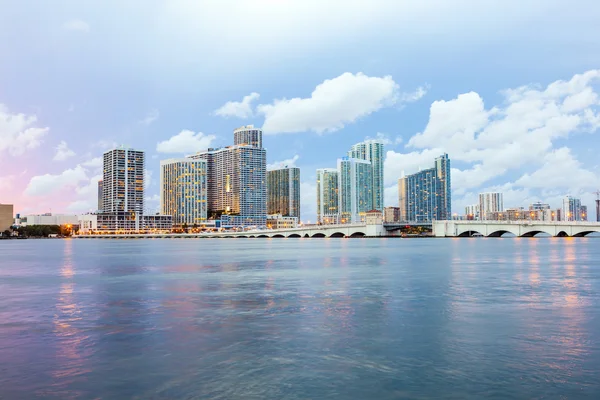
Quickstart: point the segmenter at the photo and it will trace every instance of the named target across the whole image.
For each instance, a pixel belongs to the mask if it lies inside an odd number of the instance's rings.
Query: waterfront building
[[[373,209],[372,204],[373,199],[372,192],[372,166],[369,161],[347,157],[338,159],[339,182],[339,207],[341,223],[356,223],[365,222],[366,212]]]
[[[189,157],[193,159],[202,159],[207,161],[207,207],[209,219],[221,219],[232,226],[266,226],[267,206],[266,157],[266,150],[262,147],[262,131],[252,126],[248,126],[234,130],[234,140],[242,144],[221,148],[212,148]],[[252,142],[247,145],[243,142]]]
[[[401,209],[401,215],[404,216],[406,221],[413,221],[426,222],[436,220],[451,220],[451,183],[450,162],[447,153],[435,159],[435,167],[420,171],[414,174],[406,176],[400,178],[398,183],[399,191],[399,205]]]
[[[385,207],[384,210],[384,215],[383,219],[385,223],[394,223],[399,222],[401,221],[400,216],[400,207]]]
[[[566,196],[563,200],[562,213],[565,221],[577,221],[581,220],[581,203],[580,199],[569,196]]]
[[[14,206],[11,204],[0,204],[0,233],[8,229],[13,225],[14,221]]]
[[[243,126],[234,130],[234,145],[246,145],[255,147],[262,148],[262,130],[251,125],[246,125],[248,126]]]
[[[580,216],[579,220],[582,221],[587,221],[588,219],[588,217],[587,206],[583,205],[581,205],[580,210]]]
[[[207,173],[206,160],[201,159],[179,158],[160,161],[160,207],[162,215],[171,215],[174,226],[181,226],[186,225],[191,227],[205,223],[207,216],[207,198],[206,183]]]
[[[97,196],[97,210],[101,212],[103,211],[103,181],[101,180],[98,181]]]
[[[317,169],[317,223],[322,224],[334,224],[339,223],[339,173],[337,169],[331,168]]]
[[[533,211],[542,210],[546,210],[550,209],[550,205],[546,203],[537,202],[535,203],[530,204],[529,209],[529,210]]]
[[[298,217],[286,216],[279,214],[273,214],[267,216],[267,220],[266,225],[268,228],[275,229],[289,229],[298,227],[299,219]]]
[[[370,210],[365,213],[365,221],[366,225],[382,225],[384,221],[383,220],[383,214],[380,210],[372,209],[374,210]]]
[[[171,215],[142,215],[138,213],[130,212],[108,212],[96,214],[96,228],[98,232],[115,233],[140,232],[160,231],[161,232],[170,232],[173,227],[173,220]]]
[[[480,204],[473,204],[475,205],[470,205],[465,207],[465,215],[467,220],[478,220],[480,212],[479,213],[480,208]]]
[[[375,209],[383,212],[384,204],[384,161],[385,157],[384,148],[384,143],[380,140],[366,140],[366,141],[353,145],[348,153],[348,157],[358,159],[369,161],[372,167],[372,181],[371,185],[373,210]]]
[[[79,216],[75,215],[46,213],[45,214],[33,215],[26,215],[20,218],[20,225],[24,226],[45,225],[77,225],[79,220]]]
[[[144,177],[145,155],[143,151],[126,148],[122,147],[105,152],[103,156],[103,162],[104,168],[102,190],[102,211],[107,212],[131,212],[142,213],[144,208]]]
[[[492,213],[501,213],[504,211],[503,200],[503,194],[496,192],[489,192],[485,193],[479,193],[479,219],[484,220],[493,219],[490,218]]]
[[[295,167],[290,168],[286,167],[285,168],[275,169],[267,171],[267,214],[281,214],[282,216],[300,218],[300,169]]]

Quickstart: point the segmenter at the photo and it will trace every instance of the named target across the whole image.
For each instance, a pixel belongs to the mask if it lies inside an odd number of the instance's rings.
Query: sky
[[[250,123],[263,128],[268,164],[300,167],[302,220],[316,219],[316,168],[335,167],[337,158],[345,156],[350,146],[367,138],[379,138],[386,142],[385,179],[385,206],[397,206],[397,178],[432,166],[435,157],[448,152],[452,165],[453,212],[461,214],[484,191],[503,191],[505,207],[525,206],[538,200],[559,208],[564,195],[578,196],[592,211],[600,180],[598,153],[600,149],[600,4],[594,0],[453,0],[327,0],[106,0],[102,2],[21,0],[0,2],[0,203],[13,203],[17,213],[76,213],[96,210],[102,152],[119,144],[146,151],[146,212],[158,212],[159,161],[233,143],[233,129]]]

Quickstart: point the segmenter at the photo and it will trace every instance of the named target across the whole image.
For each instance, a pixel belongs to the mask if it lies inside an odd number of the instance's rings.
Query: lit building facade
[[[467,220],[478,220],[480,212],[479,211],[480,207],[479,203],[474,205],[470,205],[465,207],[465,215]]]
[[[206,160],[200,159],[181,158],[175,159],[164,160],[160,162],[160,207],[162,215],[171,215],[174,226],[183,226],[184,224],[190,227],[204,223],[207,218],[207,194],[206,185],[207,171]]]
[[[370,162],[372,167],[372,182],[371,186],[372,196],[372,208],[383,212],[384,204],[384,158],[385,160],[384,146],[383,142],[379,140],[366,140],[366,141],[353,145],[348,153],[349,158],[365,160]]]
[[[280,214],[267,215],[267,220],[266,227],[273,229],[289,229],[298,227],[299,219],[296,217],[284,216]]]
[[[102,210],[105,212],[133,212],[142,213],[144,208],[144,176],[145,156],[143,151],[123,148],[117,148],[104,153],[104,165],[102,189]]]
[[[255,147],[262,148],[262,130],[251,125],[247,125],[234,130],[234,145],[246,145]]]
[[[447,155],[445,154],[435,159],[434,168],[424,170],[417,173],[400,178],[398,183],[399,187],[399,204],[401,209],[401,215],[405,216],[405,221],[413,221],[426,222],[436,220],[447,220],[451,219],[451,184],[450,161]]]
[[[98,211],[102,211],[104,206],[103,205],[103,182],[104,181],[100,180],[98,182],[98,187],[97,191],[98,201],[97,209]]]
[[[339,223],[339,173],[337,169],[329,168],[317,169],[317,223],[324,224],[332,224]]]
[[[562,214],[565,221],[577,221],[581,220],[581,203],[580,199],[569,196],[566,196],[563,200]]]
[[[295,167],[291,168],[284,168],[267,171],[267,214],[281,214],[282,216],[300,218],[300,169]]]
[[[503,198],[503,194],[496,192],[489,192],[485,193],[479,193],[479,220],[486,220],[491,219],[490,214],[493,213],[501,213],[504,211]]]
[[[587,206],[583,205],[581,205],[580,208],[580,221],[587,221],[588,219],[588,213]]]
[[[385,223],[394,223],[399,222],[401,221],[400,216],[400,207],[384,207],[383,219]]]
[[[339,183],[339,206],[341,223],[355,223],[364,222],[366,216],[366,212],[373,209],[372,204],[373,201],[372,188],[373,181],[372,176],[372,166],[369,161],[347,157],[338,159]]]

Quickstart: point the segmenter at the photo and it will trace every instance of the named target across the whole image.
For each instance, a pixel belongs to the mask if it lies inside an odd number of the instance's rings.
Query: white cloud
[[[80,185],[75,188],[75,196],[77,199],[69,204],[66,208],[68,212],[81,213],[95,211],[98,209],[98,181],[102,179],[102,175],[99,174],[85,179],[84,185]]]
[[[253,107],[252,103],[257,100],[258,100],[260,96],[259,93],[254,92],[244,97],[241,102],[230,101],[226,103],[213,113],[218,116],[227,117],[248,118],[254,115],[252,107]]]
[[[373,139],[381,141],[385,146],[394,146],[402,143],[403,141],[402,137],[399,135],[393,138],[392,136],[386,133],[378,132],[377,133],[375,137],[371,137],[367,136],[364,140],[371,140]]]
[[[81,163],[82,166],[86,167],[95,168],[95,169],[100,168],[103,166],[103,157],[96,157],[94,158],[89,160]]]
[[[78,164],[75,168],[66,170],[57,175],[48,174],[32,177],[28,185],[25,190],[25,194],[31,196],[43,196],[64,190],[65,188],[76,187],[79,183],[88,179],[85,169]]]
[[[73,156],[75,156],[75,152],[68,147],[67,143],[64,140],[60,142],[56,148],[56,152],[53,158],[53,161],[63,161]]]
[[[158,110],[156,109],[152,109],[146,116],[146,117],[139,121],[139,123],[145,125],[149,125],[151,124],[158,119],[160,115]]]
[[[300,158],[299,155],[295,155],[290,159],[286,159],[281,161],[277,161],[271,164],[267,164],[267,170],[270,170],[283,168],[287,166],[288,168],[296,167],[296,163],[299,158]]]
[[[257,112],[265,115],[263,130],[266,134],[289,133],[311,131],[319,133],[336,131],[351,123],[384,107],[392,105],[396,102],[398,95],[398,86],[390,76],[380,77],[369,77],[362,73],[353,74],[347,72],[337,77],[327,80],[317,86],[309,98],[297,98],[276,100],[271,104],[262,104],[257,107]]]
[[[82,20],[78,19],[73,19],[68,21],[63,24],[63,29],[70,31],[78,31],[88,33],[90,30],[90,25],[86,22]]]
[[[145,204],[144,209],[145,207],[145,212],[148,214],[152,214],[159,213],[160,211],[160,196],[157,194],[155,194],[150,196],[146,196],[144,200]]]
[[[302,222],[307,223],[309,222],[314,223],[316,222],[316,216],[317,212],[316,205],[316,183],[306,182],[301,182],[300,188],[301,204],[301,218]]]
[[[39,147],[42,142],[42,138],[49,132],[49,127],[42,128],[34,127],[37,121],[36,115],[15,114],[11,114],[5,105],[0,104],[0,153],[6,150],[10,155],[15,156],[22,155],[25,151]]]
[[[400,97],[400,101],[404,103],[409,103],[414,102],[419,100],[426,95],[429,89],[429,85],[424,85],[426,86],[421,86],[419,87],[413,92],[402,93]]]
[[[153,183],[152,178],[153,174],[151,170],[147,169],[144,169],[144,189],[147,190],[152,184]]]
[[[92,147],[101,149],[102,150],[107,150],[116,148],[119,145],[115,142],[110,140],[99,140],[93,143],[92,142]]]
[[[183,130],[178,134],[165,141],[160,142],[157,144],[156,151],[160,153],[193,153],[207,149],[216,138],[216,135],[207,135],[201,132],[195,133],[189,130]]]

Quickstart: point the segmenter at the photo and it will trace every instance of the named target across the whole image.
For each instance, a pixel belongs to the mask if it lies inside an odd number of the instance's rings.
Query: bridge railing
[[[475,225],[503,224],[512,225],[554,225],[577,226],[600,226],[600,222],[590,221],[554,221],[532,220],[516,220],[518,221],[510,220],[511,221],[505,220],[450,220],[444,221],[440,220],[434,222],[444,222],[468,225],[470,224]]]

